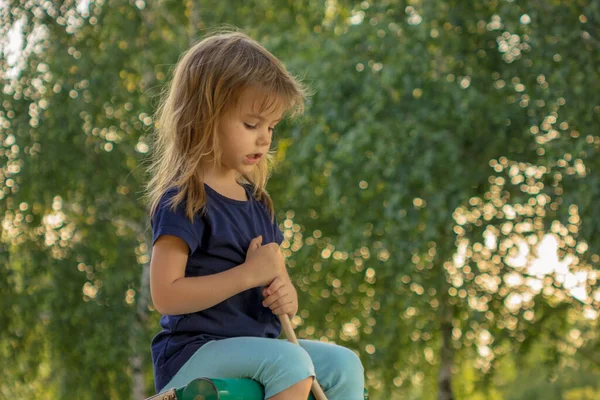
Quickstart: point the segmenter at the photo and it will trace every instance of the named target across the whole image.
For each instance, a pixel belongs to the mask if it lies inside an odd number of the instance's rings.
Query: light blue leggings
[[[181,368],[161,392],[171,388],[184,386],[194,379],[201,377],[214,378],[251,378],[261,383],[265,389],[265,399],[269,398],[303,380],[315,374],[326,395],[329,400],[363,400],[364,378],[364,370],[359,358],[354,352],[344,347],[328,343],[306,340],[299,340],[300,346],[282,340],[252,337],[238,337],[209,342],[202,346]]]

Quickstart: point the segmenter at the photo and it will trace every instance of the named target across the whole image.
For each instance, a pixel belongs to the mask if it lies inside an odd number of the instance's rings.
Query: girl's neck
[[[222,168],[218,169],[211,163],[205,163],[202,167],[202,181],[214,190],[224,196],[236,200],[245,201],[249,200],[246,194],[246,191],[238,181],[239,176],[237,170]]]
[[[222,195],[237,200],[245,201],[248,200],[245,191],[238,181],[238,175],[236,171],[230,171],[226,172],[220,171],[220,173],[212,169],[208,168],[204,170],[202,181],[216,191]]]
[[[227,170],[223,168],[218,169],[211,163],[205,163],[201,166],[202,170],[202,181],[212,187],[215,186],[224,186],[233,187],[238,185],[238,175],[237,171],[233,170]]]
[[[204,183],[212,189],[221,195],[227,198],[239,201],[249,201],[246,191],[238,182],[226,184],[216,182],[205,181]]]

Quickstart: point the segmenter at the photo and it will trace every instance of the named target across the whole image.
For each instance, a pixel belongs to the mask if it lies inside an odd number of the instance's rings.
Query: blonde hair
[[[212,161],[216,165],[220,164],[221,154],[217,132],[219,119],[236,105],[243,90],[255,86],[267,95],[261,105],[260,112],[278,103],[291,117],[302,115],[308,91],[285,68],[279,60],[256,41],[239,31],[220,31],[206,36],[183,54],[175,67],[172,79],[164,88],[155,116],[154,140],[148,171],[150,176],[145,193],[151,218],[155,213],[162,196],[171,188],[179,188],[179,192],[172,198],[170,204],[173,209],[182,201],[186,201],[186,215],[192,222],[198,211],[205,212],[206,194],[199,165],[204,161]],[[268,154],[259,161],[251,175],[242,175],[242,182],[253,185],[253,196],[266,204],[273,220],[274,207],[265,187],[270,176],[273,154]]]

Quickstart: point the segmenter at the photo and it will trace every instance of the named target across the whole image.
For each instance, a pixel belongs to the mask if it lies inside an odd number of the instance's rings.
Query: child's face
[[[277,123],[281,120],[283,111],[279,104],[259,114],[258,109],[263,100],[265,95],[256,89],[248,88],[241,93],[237,106],[233,108],[221,118],[218,132],[222,153],[221,162],[226,171],[236,171],[241,174],[249,174],[269,151],[272,139],[272,132]]]

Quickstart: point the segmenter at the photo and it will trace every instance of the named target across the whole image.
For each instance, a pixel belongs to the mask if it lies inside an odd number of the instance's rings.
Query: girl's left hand
[[[297,292],[288,276],[284,278],[280,276],[275,279],[270,285],[264,288],[262,293],[265,298],[262,303],[264,307],[269,307],[275,315],[287,314],[291,320],[295,316],[298,310],[298,301]]]

